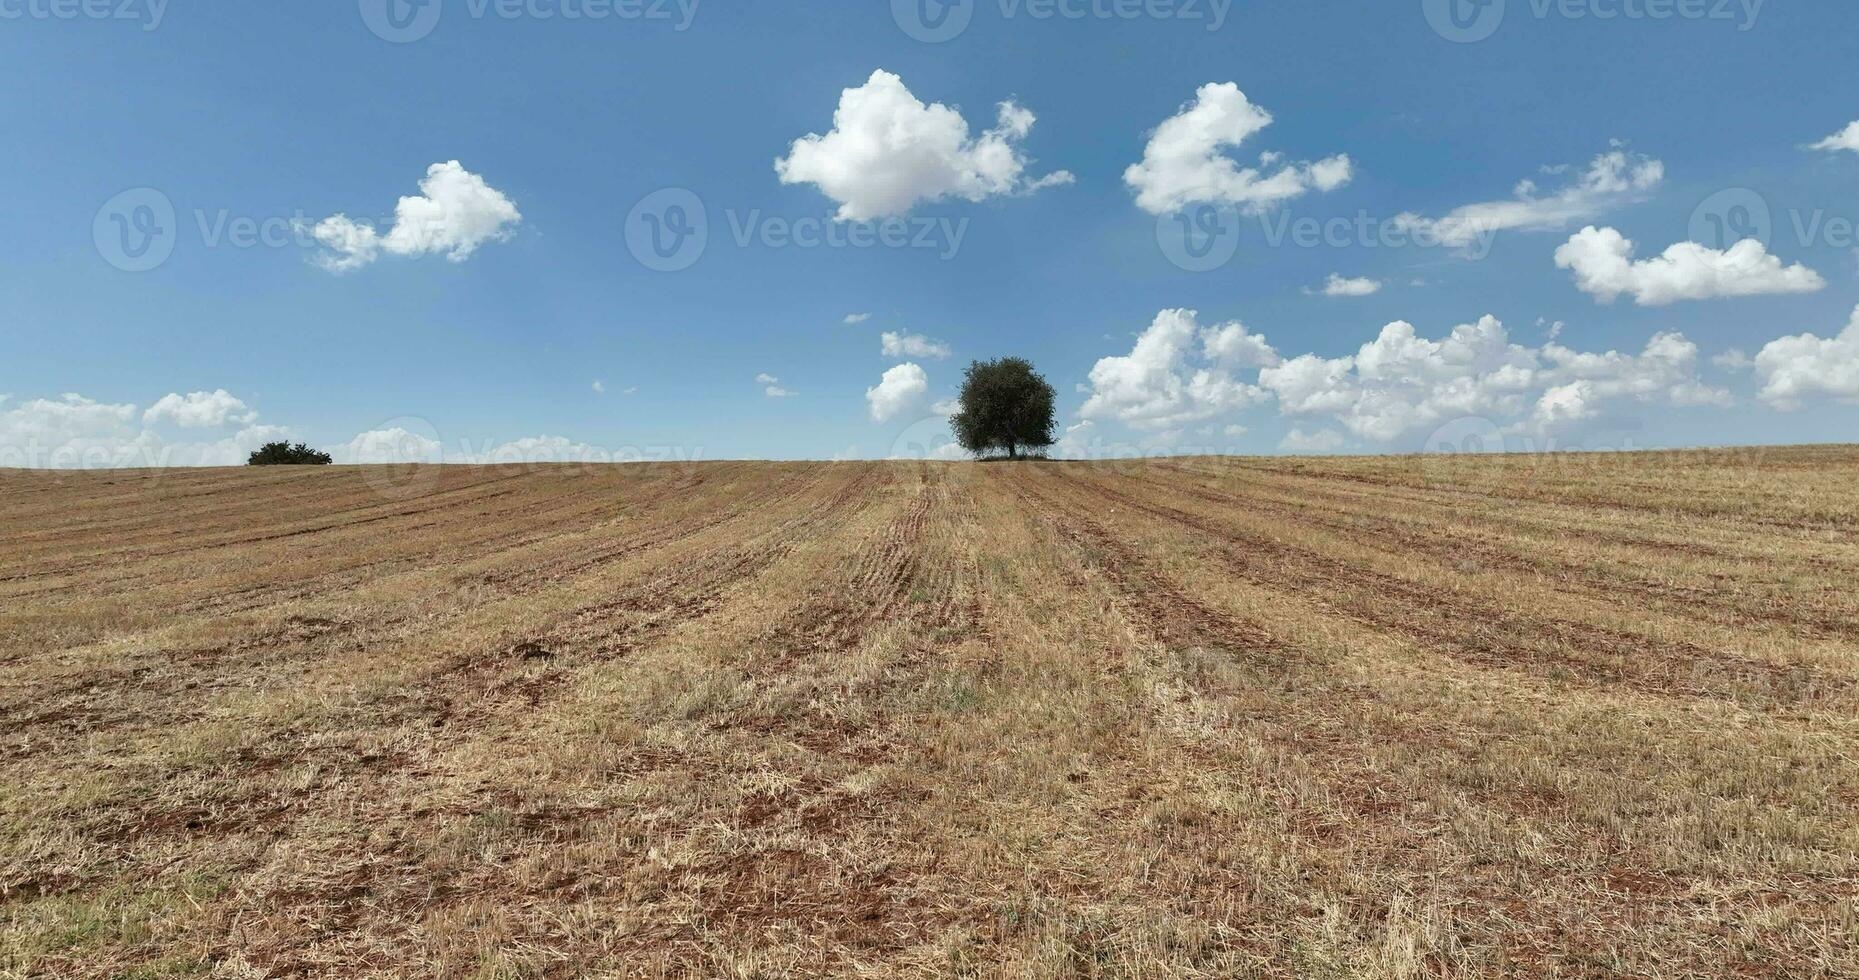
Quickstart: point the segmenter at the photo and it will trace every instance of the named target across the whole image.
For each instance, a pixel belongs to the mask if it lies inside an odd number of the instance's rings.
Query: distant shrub
[[[269,443],[251,453],[248,459],[248,465],[256,466],[279,465],[332,465],[333,458],[327,453],[315,450],[302,443],[293,445],[284,442]]]

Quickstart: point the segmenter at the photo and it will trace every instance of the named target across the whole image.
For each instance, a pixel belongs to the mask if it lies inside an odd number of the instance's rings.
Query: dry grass
[[[0,974],[34,976],[1354,977],[1859,975],[1859,449],[1534,459],[1193,460],[1107,465],[763,464],[425,471],[293,470],[0,475]]]

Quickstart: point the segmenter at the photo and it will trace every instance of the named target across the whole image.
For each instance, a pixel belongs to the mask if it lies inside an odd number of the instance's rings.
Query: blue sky
[[[1457,29],[1443,0],[1340,3],[983,0],[926,10],[956,36],[931,42],[916,0],[819,3],[436,0],[385,21],[384,1],[217,5],[0,0],[0,57],[9,69],[0,248],[0,465],[233,461],[257,439],[289,435],[361,460],[374,451],[458,460],[477,454],[815,458],[946,451],[941,413],[970,358],[1029,356],[1059,389],[1065,453],[1415,451],[1472,433],[1513,447],[1639,448],[1854,439],[1859,429],[1859,249],[1858,6],[1797,0],[1517,0],[1463,8]],[[650,226],[692,228],[694,200],[703,211],[703,253],[653,259]],[[1215,267],[1182,255],[1181,227],[1210,228]],[[1328,222],[1330,239],[1303,245],[1273,232]],[[863,107],[835,128],[843,96]]]

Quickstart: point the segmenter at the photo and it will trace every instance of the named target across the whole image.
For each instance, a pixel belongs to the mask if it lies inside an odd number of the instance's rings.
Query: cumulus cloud
[[[1594,158],[1584,173],[1558,190],[1545,193],[1534,180],[1524,180],[1517,185],[1512,200],[1484,202],[1462,206],[1435,220],[1408,212],[1397,217],[1396,224],[1416,234],[1431,237],[1448,247],[1461,248],[1484,242],[1501,231],[1560,231],[1575,223],[1587,221],[1621,205],[1635,201],[1664,181],[1664,166],[1661,161],[1617,147]]]
[[[1320,439],[1319,430],[1335,428],[1344,438],[1389,446],[1458,418],[1484,418],[1520,433],[1554,434],[1599,421],[1620,405],[1661,403],[1681,407],[1731,404],[1731,395],[1700,380],[1698,348],[1679,334],[1657,334],[1639,354],[1581,352],[1553,342],[1535,348],[1513,342],[1503,324],[1489,315],[1437,339],[1425,338],[1407,321],[1392,322],[1353,353],[1334,358],[1308,352],[1288,359],[1238,322],[1201,329],[1192,310],[1164,310],[1126,355],[1099,360],[1082,389],[1089,396],[1079,415],[1086,422],[1116,422],[1150,433],[1173,431],[1186,424],[1226,419],[1246,409],[1276,401],[1278,412]]]
[[[1604,303],[1612,303],[1624,294],[1633,296],[1639,306],[1661,306],[1684,300],[1815,292],[1827,286],[1820,274],[1801,264],[1786,266],[1758,240],[1746,238],[1722,252],[1693,242],[1682,242],[1669,247],[1661,257],[1634,262],[1635,245],[1615,229],[1587,226],[1556,251],[1556,266],[1574,271],[1577,287]]]
[[[881,337],[882,352],[884,356],[894,358],[920,358],[940,360],[952,356],[952,350],[946,343],[918,335],[893,332],[884,332]]]
[[[1348,278],[1332,273],[1321,289],[1306,289],[1307,294],[1315,294],[1319,292],[1326,297],[1336,298],[1340,297],[1351,298],[1365,297],[1379,292],[1385,286],[1381,281],[1366,277]]]
[[[382,465],[424,463],[441,463],[446,461],[443,445],[438,439],[400,427],[385,428],[357,434],[350,442],[332,452],[339,463],[357,465]]]
[[[1200,333],[1204,358],[1223,369],[1272,367],[1280,363],[1279,355],[1263,336],[1252,332],[1238,321],[1208,327]]]
[[[1240,382],[1231,373],[1232,368],[1276,360],[1276,355],[1263,338],[1252,335],[1238,322],[1201,329],[1197,323],[1198,313],[1190,309],[1163,310],[1138,338],[1129,355],[1101,358],[1089,373],[1089,397],[1079,413],[1085,419],[1114,419],[1137,428],[1162,429],[1211,418],[1249,406],[1265,397],[1257,387]]]
[[[1729,349],[1712,357],[1711,363],[1720,368],[1730,371],[1742,371],[1751,369],[1754,363],[1742,349]]]
[[[592,389],[595,394],[604,394],[606,389],[603,381],[597,380],[592,383]]]
[[[1307,354],[1261,373],[1261,384],[1278,397],[1282,413],[1329,417],[1357,437],[1387,443],[1456,418],[1479,417],[1515,422],[1517,428],[1547,434],[1599,418],[1603,408],[1624,399],[1650,403],[1662,398],[1677,406],[1728,403],[1728,393],[1705,386],[1697,376],[1698,349],[1678,334],[1659,334],[1640,355],[1583,353],[1552,342],[1539,349],[1514,344],[1500,321],[1488,316],[1473,324],[1461,325],[1440,341],[1419,337],[1413,325],[1397,320],[1352,356],[1330,359]]]
[[[774,164],[782,184],[811,183],[840,205],[836,218],[842,221],[867,221],[906,214],[919,203],[954,197],[974,202],[1000,195],[1027,193],[1074,180],[1064,170],[1037,179],[1027,176],[1028,160],[1019,147],[1035,123],[1034,113],[1010,101],[999,104],[997,125],[974,138],[959,110],[939,103],[926,105],[910,92],[899,76],[879,69],[860,87],[843,90],[832,130],[824,135],[810,134],[792,143],[788,155]]]
[[[1300,428],[1295,428],[1282,439],[1280,449],[1286,453],[1309,455],[1319,455],[1333,453],[1341,449],[1346,443],[1345,436],[1333,430],[1324,429],[1313,432],[1307,432]]]
[[[1520,413],[1537,368],[1533,352],[1511,342],[1501,322],[1488,316],[1474,324],[1461,325],[1440,341],[1423,339],[1407,321],[1392,322],[1354,355],[1331,359],[1308,353],[1261,372],[1259,383],[1277,397],[1284,415],[1328,416],[1359,438],[1385,442],[1452,417]]]
[[[1698,375],[1699,349],[1679,333],[1657,333],[1638,356],[1618,352],[1584,353],[1553,343],[1545,346],[1541,353],[1546,365],[1541,377],[1550,385],[1537,400],[1530,418],[1517,429],[1549,434],[1600,418],[1611,403],[1623,400],[1647,404],[1663,401],[1675,407],[1728,406],[1734,402],[1729,392],[1706,385]]]
[[[1348,155],[1337,155],[1312,163],[1282,163],[1278,153],[1262,154],[1258,167],[1243,167],[1224,151],[1237,147],[1273,123],[1271,113],[1251,102],[1235,83],[1203,84],[1193,101],[1152,131],[1141,162],[1126,169],[1125,182],[1137,193],[1136,205],[1152,214],[1168,214],[1195,204],[1232,205],[1255,213],[1314,190],[1328,192],[1347,184],[1353,176],[1353,165]]]
[[[880,423],[888,421],[920,403],[928,391],[927,373],[915,363],[904,363],[887,370],[878,385],[869,389],[866,394],[872,419]]]
[[[617,454],[604,448],[558,436],[537,436],[521,438],[482,449],[461,459],[452,461],[484,465],[530,464],[537,463],[590,463],[599,464],[622,461],[625,454]]]
[[[1812,397],[1829,397],[1846,402],[1859,401],[1859,308],[1855,310],[1847,326],[1837,336],[1824,339],[1812,333],[1784,337],[1768,343],[1754,358],[1755,373],[1762,385],[1760,396],[1764,402],[1782,411],[1797,411]]]
[[[73,393],[54,399],[31,399],[15,404],[0,398],[0,467],[48,469],[220,466],[240,465],[261,444],[286,438],[290,431],[282,427],[257,424],[257,416],[242,401],[222,391],[166,396],[145,412],[128,403],[104,403]],[[168,439],[151,427],[166,422],[187,429],[219,428],[227,431],[220,437],[192,441]]]
[[[1831,136],[1811,146],[1812,149],[1831,152],[1848,151],[1859,153],[1859,121],[1855,121],[1849,125],[1842,131]]]
[[[451,262],[464,262],[482,245],[507,240],[523,218],[512,201],[477,175],[465,170],[458,161],[433,164],[419,184],[420,196],[401,197],[396,208],[394,225],[383,235],[372,225],[338,213],[313,226],[312,235],[328,250],[316,260],[325,268],[339,273],[372,264],[383,253],[403,257],[443,254]]]
[[[561,463],[588,463],[599,464],[628,461],[632,456],[558,436],[525,437],[501,443],[486,442],[474,448],[468,439],[459,443],[457,450],[448,450],[434,433],[411,431],[401,425],[361,433],[331,452],[338,463],[350,465],[405,465],[409,464],[500,465]]]
[[[846,316],[843,322],[847,325],[857,325],[868,321],[872,318],[872,314],[868,313],[854,313]]]
[[[762,373],[757,376],[756,380],[757,384],[763,386],[765,396],[771,398],[786,398],[795,396],[797,393],[784,387],[780,384],[779,378],[767,373]]]
[[[172,394],[163,397],[142,414],[144,423],[151,425],[167,421],[184,428],[208,428],[226,426],[230,421],[250,425],[258,416],[242,401],[222,388],[212,392],[195,392],[184,395]]]

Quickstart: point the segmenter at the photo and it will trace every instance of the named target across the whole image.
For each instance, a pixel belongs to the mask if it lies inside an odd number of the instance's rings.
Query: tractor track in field
[[[297,620],[288,620],[277,630],[215,646],[158,651],[111,675],[93,674],[62,689],[34,691],[36,701],[52,706],[21,718],[0,720],[0,758],[19,757],[55,750],[60,741],[105,727],[148,729],[205,717],[205,695],[224,687],[244,688],[253,667],[290,669],[322,653],[362,650],[380,642],[390,642],[407,627],[409,614],[390,614],[359,623],[334,623],[305,635]],[[598,630],[615,612],[696,611],[703,606],[694,600],[677,601],[678,576],[666,573],[614,596],[590,602],[562,615],[582,633]],[[691,522],[663,528],[573,566],[575,578],[609,563],[667,549],[698,535],[757,515],[751,505],[765,499],[750,498]],[[159,697],[167,710],[126,716],[107,707],[131,694]],[[516,596],[565,581],[560,569],[545,571],[528,568]],[[779,556],[739,552],[722,561],[724,570],[747,573],[759,561],[770,562]],[[451,669],[492,667],[508,662],[494,649],[453,664]],[[774,503],[796,499],[813,483],[809,482],[778,495]],[[827,501],[826,507],[846,507],[850,496],[844,492]],[[566,634],[541,637],[541,643],[570,643]],[[52,724],[60,728],[46,734],[35,730]],[[700,573],[694,565],[681,571]],[[240,681],[221,681],[228,674]]]
[[[1205,646],[1258,662],[1275,659],[1286,652],[1264,625],[1222,614],[1184,593],[1165,577],[1149,569],[1148,563],[1082,508],[1070,507],[1032,487],[1030,480],[1016,479],[1009,484],[1030,512],[1038,516],[1049,530],[1070,543],[1087,565],[1105,579],[1132,620],[1164,645],[1174,647]]]
[[[922,870],[900,865],[878,870],[847,867],[818,852],[850,834],[892,832],[910,801],[844,790],[845,785],[873,768],[909,764],[914,752],[895,730],[898,722],[881,709],[852,722],[822,708],[808,707],[791,714],[736,717],[717,733],[735,732],[793,747],[773,755],[775,770],[787,776],[788,788],[748,794],[732,817],[740,832],[767,843],[697,868],[706,882],[695,894],[709,916],[743,929],[801,928],[840,949],[898,949],[926,941],[949,917],[912,900]],[[842,572],[817,588],[754,641],[744,669],[748,683],[760,688],[809,676],[857,650],[874,631],[901,622],[921,625],[946,624],[960,612],[955,604],[915,602],[913,594],[925,580],[924,539],[944,487],[928,483],[917,487],[898,513],[858,539]],[[886,686],[911,683],[922,657],[906,648],[886,667]],[[796,845],[794,836],[826,847]]]
[[[865,466],[835,491],[809,503],[799,513],[738,542],[684,559],[613,595],[556,617],[556,624],[535,639],[456,655],[407,686],[377,696],[368,708],[375,728],[386,723],[403,731],[392,754],[362,759],[353,779],[429,779],[432,748],[480,733],[495,721],[546,707],[576,676],[623,657],[676,627],[699,620],[721,607],[731,593],[787,555],[803,536],[875,503],[871,487],[882,471]],[[74,826],[99,844],[99,863],[106,866],[126,858],[130,842],[140,847],[167,836],[194,838],[210,833],[243,833],[262,826],[283,832],[292,822],[315,819],[315,799],[298,795],[281,798],[259,794],[240,799],[171,803],[154,809],[138,801],[116,801],[106,813],[73,815]],[[245,755],[241,765],[252,771],[275,771],[302,758],[301,734],[287,724],[268,740],[273,747]],[[28,873],[7,885],[52,894],[82,886],[86,876],[61,873],[56,881]],[[165,721],[182,725],[198,715],[190,712]]]
[[[1433,589],[1263,535],[1240,531],[1205,516],[1149,501],[1093,480],[1068,475],[1067,480],[1109,502],[1207,535],[1216,556],[1231,574],[1257,587],[1299,595],[1378,631],[1399,634],[1479,666],[1513,666],[1538,672],[1557,667],[1596,683],[1620,685],[1653,697],[1736,698],[1740,692],[1764,694],[1788,704],[1801,697],[1852,698],[1859,682],[1800,667],[1787,668],[1681,642],[1666,642],[1593,624],[1552,617],[1519,616],[1494,603]],[[1601,661],[1548,648],[1549,643],[1610,656]]]
[[[1585,541],[1598,546],[1637,549],[1663,556],[1710,560],[1729,564],[1772,566],[1780,562],[1820,571],[1859,570],[1859,554],[1842,545],[1814,542],[1819,548],[1836,554],[1774,554],[1700,541],[1681,524],[1668,526],[1659,521],[1670,518],[1693,525],[1707,525],[1720,536],[1735,529],[1713,524],[1695,515],[1642,512],[1634,525],[1584,524],[1597,518],[1578,503],[1546,496],[1522,498],[1455,488],[1391,484],[1312,481],[1307,475],[1247,466],[1210,467],[1206,464],[1174,462],[1158,465],[1157,472],[1184,475],[1205,488],[1204,481],[1238,480],[1275,496],[1282,505],[1320,507],[1338,516],[1369,516],[1376,507],[1443,527],[1452,526],[1461,513],[1460,502],[1468,504],[1477,521],[1514,527],[1518,532]],[[1517,503],[1541,510],[1519,509]],[[1252,498],[1240,495],[1238,499],[1250,503]],[[1176,481],[1156,481],[1174,486]]]
[[[319,511],[317,518],[302,526],[293,526],[256,535],[251,534],[207,541],[87,555],[82,561],[59,567],[34,569],[2,578],[0,582],[25,578],[62,574],[85,569],[104,558],[118,563],[158,557],[170,558],[287,540],[334,530],[350,530],[397,519],[447,511],[456,508],[461,502],[448,498],[470,494],[465,503],[507,496],[515,491],[500,485],[524,478],[522,473],[496,477],[464,487],[418,498],[413,504],[401,505],[386,512],[347,520],[331,520],[344,514],[366,513],[384,506],[376,495],[364,494],[360,496],[374,498],[374,502],[345,511]]]
[[[1358,484],[1380,491],[1420,491],[1458,496],[1490,503],[1493,499],[1578,507],[1589,509],[1712,522],[1720,526],[1734,526],[1756,532],[1805,531],[1834,534],[1843,543],[1859,543],[1859,531],[1831,526],[1824,522],[1767,519],[1723,510],[1705,511],[1611,499],[1581,498],[1572,500],[1545,490],[1537,492],[1430,488],[1405,482],[1375,478],[1366,474],[1342,472],[1310,473],[1278,468],[1267,468],[1259,471],[1319,484],[1339,482]]]
[[[1370,538],[1391,551],[1418,551],[1449,567],[1468,562],[1551,579],[1556,589],[1608,601],[1617,601],[1621,593],[1671,603],[1689,610],[1700,622],[1736,627],[1757,623],[1771,624],[1810,639],[1859,638],[1859,617],[1775,607],[1796,597],[1778,594],[1743,596],[1666,584],[1617,574],[1615,568],[1601,569],[1588,562],[1519,553],[1508,546],[1487,540],[1474,529],[1435,524],[1435,534],[1416,531],[1412,524],[1338,506],[1286,502],[1224,492],[1195,483],[1168,483],[1164,486],[1217,505],[1269,513],[1340,534]],[[1581,535],[1609,545],[1658,549],[1665,545],[1641,539],[1622,539],[1596,535]],[[1743,565],[1755,565],[1753,557],[1717,550],[1710,557]],[[1204,475],[1176,466],[1165,469],[1195,478]],[[1626,563],[1609,557],[1607,564],[1620,567]],[[1844,567],[1822,561],[1822,567]]]
[[[1588,483],[1495,469],[1441,490],[1355,460],[1296,462],[710,464],[417,474],[425,495],[368,503],[378,477],[352,470],[0,477],[0,516],[34,529],[0,552],[0,974],[695,976],[1451,976],[1579,974],[1850,975],[1859,959],[1844,945],[1859,866],[1859,777],[1853,770],[1859,639],[1839,589],[1850,545],[1771,525],[1859,511],[1859,496],[1831,492],[1858,449],[1778,451],[1782,463],[1691,488],[1688,465],[1657,461]]]

